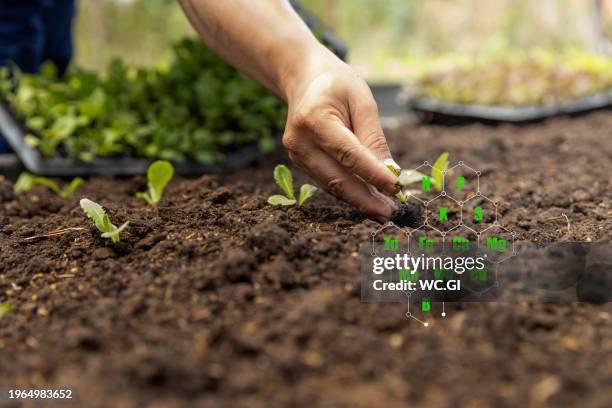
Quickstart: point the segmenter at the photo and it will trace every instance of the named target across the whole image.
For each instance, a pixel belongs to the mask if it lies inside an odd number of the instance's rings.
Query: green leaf
[[[13,188],[14,194],[18,194],[29,191],[31,190],[34,184],[34,176],[27,172],[22,172],[19,176]]]
[[[148,192],[137,192],[136,195],[137,198],[140,198],[145,200],[148,204],[152,205],[154,204],[153,201]]]
[[[426,175],[416,170],[402,169],[399,175],[399,182],[401,186],[405,186],[413,183],[420,182],[424,176]]]
[[[152,163],[147,170],[148,188],[148,193],[141,193],[137,194],[137,197],[145,199],[149,204],[157,204],[161,199],[165,188],[172,178],[174,174],[174,168],[170,162],[163,160],[159,160]]]
[[[82,184],[83,180],[82,178],[78,177],[72,180],[69,185],[66,186],[61,193],[60,196],[64,198],[68,198],[72,196],[78,187]]]
[[[79,204],[87,216],[87,217],[93,220],[97,229],[102,232],[101,237],[111,239],[114,244],[120,242],[120,233],[128,226],[129,222],[126,222],[118,228],[110,222],[110,220],[104,208],[98,204],[88,199],[82,199]]]
[[[432,175],[434,187],[437,192],[442,190],[443,177],[443,173],[448,169],[449,162],[448,164],[448,152],[443,152],[438,158],[434,164],[432,168]]]
[[[12,310],[13,307],[11,303],[7,302],[3,302],[5,303],[0,303],[0,320],[8,313]]]
[[[401,203],[407,203],[409,200],[410,196],[403,192],[404,191],[399,191],[396,195],[396,196]]]
[[[293,205],[297,202],[296,201],[295,199],[290,199],[282,195],[273,195],[268,198],[268,203],[274,205],[282,205],[284,206]]]
[[[110,238],[113,243],[121,242],[120,241],[120,236],[119,234],[129,225],[129,221],[124,222],[120,227],[112,229],[114,230],[113,231],[104,233],[101,235],[103,238]]]
[[[87,216],[89,218],[93,221],[97,229],[104,233],[109,233],[113,231],[116,227],[111,223],[109,218],[106,212],[103,207],[96,203],[88,199],[85,198],[80,200],[80,205],[83,210]]]
[[[277,165],[274,170],[274,177],[276,181],[279,186],[285,193],[287,198],[295,201],[295,197],[293,189],[293,183],[292,174],[290,170],[284,165]]]
[[[42,177],[35,176],[26,172],[20,173],[20,175],[13,188],[15,193],[17,194],[31,190],[35,184],[43,185],[51,190],[62,198],[67,198],[71,197],[76,189],[83,181],[81,178],[76,178],[71,181],[71,183],[62,190],[58,184],[52,180]]]
[[[312,185],[308,184],[305,184],[301,186],[298,200],[298,206],[300,206],[306,201],[315,195],[318,190],[318,188]]]
[[[52,180],[42,177],[34,177],[34,181],[33,179],[34,184],[37,184],[42,185],[53,191],[56,195],[62,196],[62,191],[58,184]]]

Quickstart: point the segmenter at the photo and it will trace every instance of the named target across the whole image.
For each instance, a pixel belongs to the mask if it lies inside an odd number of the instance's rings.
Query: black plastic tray
[[[424,119],[431,121],[442,121],[446,119],[471,120],[480,120],[494,122],[505,122],[516,123],[537,121],[556,116],[577,114],[610,107],[612,106],[612,91],[608,91],[567,102],[562,104],[518,107],[492,106],[486,105],[453,103],[427,98],[408,98],[408,107]]]

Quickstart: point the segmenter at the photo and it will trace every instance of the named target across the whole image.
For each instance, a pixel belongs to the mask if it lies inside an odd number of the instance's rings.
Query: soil
[[[62,200],[40,187],[16,198],[10,180],[0,180],[0,302],[9,301],[15,308],[0,320],[0,376],[3,387],[74,389],[74,406],[155,407],[210,406],[545,406],[609,406],[612,399],[612,304],[483,304],[447,303],[445,319],[433,303],[429,328],[405,317],[406,304],[361,304],[357,249],[379,225],[325,194],[319,194],[301,208],[272,207],[265,203],[268,195],[278,192],[272,180],[272,166],[285,158],[278,155],[234,174],[173,180],[159,206],[150,207],[133,195],[146,186],[143,178],[118,179],[96,178],[88,180],[73,199]],[[601,112],[575,119],[561,118],[527,126],[482,126],[443,127],[409,124],[387,134],[395,159],[404,167],[413,167],[448,150],[452,162],[460,160],[480,171],[480,188],[497,206],[499,221],[525,242],[609,241],[611,237],[612,113]],[[99,236],[77,206],[81,195],[105,205],[115,225],[130,220],[120,245],[114,246]]]
[[[423,215],[423,205],[416,201],[412,201],[407,203],[399,205],[399,208],[395,210],[391,216],[390,221],[396,225],[400,227],[407,227],[416,228],[422,225],[424,220]]]

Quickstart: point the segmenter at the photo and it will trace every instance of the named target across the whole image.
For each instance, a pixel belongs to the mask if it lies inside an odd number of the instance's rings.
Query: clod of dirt
[[[92,255],[94,259],[98,260],[102,260],[106,259],[111,258],[115,255],[114,254],[112,250],[108,248],[99,248],[94,251]]]
[[[296,272],[292,266],[283,255],[280,255],[272,261],[262,265],[261,270],[267,280],[271,281],[278,288],[282,288],[287,290],[295,287],[297,282],[296,277]]]
[[[264,222],[255,226],[252,230],[246,237],[246,245],[257,254],[258,259],[263,260],[278,253],[286,246],[290,243],[290,235],[286,230],[271,222]]]
[[[414,202],[411,202],[400,205],[398,209],[394,211],[392,215],[390,220],[396,225],[400,227],[411,227],[415,228],[422,225],[423,211],[423,207],[418,203]]]
[[[227,280],[234,283],[239,282],[251,282],[251,276],[256,267],[256,263],[253,255],[241,249],[229,249],[222,253],[215,265],[215,269],[220,270]]]
[[[212,203],[217,205],[221,204],[225,204],[229,199],[233,197],[233,196],[232,192],[227,188],[223,187],[212,192],[210,196],[210,199]]]

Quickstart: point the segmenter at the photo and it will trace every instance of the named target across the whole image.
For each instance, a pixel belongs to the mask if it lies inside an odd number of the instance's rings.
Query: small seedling
[[[119,227],[117,227],[111,223],[107,214],[103,207],[96,203],[86,198],[80,201],[80,205],[87,217],[94,221],[96,227],[101,233],[102,231],[101,237],[111,239],[114,244],[120,242],[120,238],[119,234],[128,226],[129,222],[128,220]]]
[[[162,160],[159,160],[152,163],[148,168],[147,172],[148,188],[148,192],[138,192],[135,197],[142,198],[150,204],[153,205],[157,204],[161,199],[165,188],[172,178],[174,174],[174,168],[170,162]]]
[[[3,302],[5,303],[0,303],[0,320],[8,313],[13,309],[12,304],[8,302]]]
[[[44,177],[35,176],[27,172],[22,172],[15,184],[13,190],[17,194],[29,191],[37,184],[45,186],[58,195],[63,198],[68,198],[72,196],[77,188],[84,181],[78,177],[73,179],[71,182],[62,189],[57,183]]]
[[[422,224],[422,207],[416,203],[409,203],[410,194],[401,190],[395,195],[402,205],[391,215],[391,221],[401,227],[407,226],[416,227]],[[402,187],[412,184],[420,182],[429,176],[416,170],[406,169],[402,169],[390,159],[384,162],[388,169],[398,177],[399,183]],[[434,189],[441,192],[443,183],[443,173],[448,169],[448,153],[444,152],[438,158],[432,167],[431,178],[433,182]]]
[[[444,151],[438,158],[434,164],[432,168],[432,177],[433,181],[434,189],[439,192],[442,190],[443,184],[443,174],[448,168],[449,163],[448,160],[448,153]]]
[[[387,159],[384,163],[391,172],[398,177],[399,182],[402,187],[419,181],[426,175],[416,170],[403,169],[399,168],[392,159]],[[409,199],[409,195],[400,190],[396,195],[396,198],[402,203],[406,203]]]
[[[274,170],[274,177],[277,183],[285,195],[273,195],[268,198],[268,203],[274,205],[280,205],[287,206],[296,204],[296,200],[293,188],[293,180],[291,171],[284,165],[277,165]],[[306,202],[309,199],[314,196],[318,189],[314,186],[309,184],[305,184],[301,186],[297,201],[297,205],[300,206]]]

